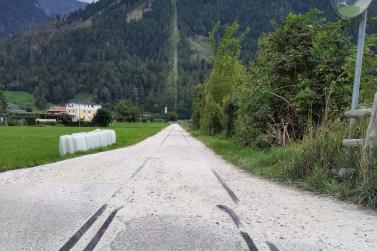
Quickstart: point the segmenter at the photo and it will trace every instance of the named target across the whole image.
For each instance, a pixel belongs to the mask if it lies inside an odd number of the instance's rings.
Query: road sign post
[[[358,105],[359,99],[359,94],[361,78],[362,70],[363,57],[364,51],[365,35],[366,29],[367,15],[367,11],[364,11],[364,12],[361,16],[359,27],[359,31],[357,48],[357,52],[355,70],[354,81],[352,99],[352,103],[351,110],[354,111],[356,110]],[[351,137],[352,129],[355,123],[355,119],[351,117],[349,131]]]
[[[355,69],[354,82],[353,87],[352,100],[351,111],[355,111],[357,108],[359,100],[359,93],[361,80],[364,49],[365,37],[367,18],[367,10],[369,6],[373,0],[331,0],[333,6],[336,13],[341,17],[346,19],[350,19],[355,18],[360,16],[360,20],[358,38],[357,51]],[[352,130],[355,123],[355,119],[351,117],[350,121],[349,132],[349,136],[352,137]]]

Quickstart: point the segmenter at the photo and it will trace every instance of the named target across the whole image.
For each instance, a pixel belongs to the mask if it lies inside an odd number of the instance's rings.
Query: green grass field
[[[84,154],[71,155],[61,159],[59,152],[59,137],[62,135],[93,130],[96,128],[84,128],[56,126],[30,127],[23,127],[17,126],[15,127],[0,127],[0,172],[8,170],[34,166],[47,163],[58,161],[63,159],[75,157]],[[117,139],[117,143],[109,147],[92,151],[90,153],[118,148],[131,145],[141,141],[155,134],[168,125],[165,123],[129,123],[125,124],[117,123],[110,127],[116,131]]]
[[[21,109],[34,108],[35,106],[35,99],[34,95],[31,94],[26,92],[21,92],[7,91],[3,92],[7,102],[8,103],[13,103],[18,105]]]

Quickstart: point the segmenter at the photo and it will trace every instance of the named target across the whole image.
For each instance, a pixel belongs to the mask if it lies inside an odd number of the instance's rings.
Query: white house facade
[[[72,116],[72,120],[75,122],[79,120],[79,119],[82,121],[91,122],[95,114],[97,113],[98,109],[102,108],[102,106],[101,105],[87,104],[83,104],[69,103],[71,104],[66,104],[66,113],[67,113]]]

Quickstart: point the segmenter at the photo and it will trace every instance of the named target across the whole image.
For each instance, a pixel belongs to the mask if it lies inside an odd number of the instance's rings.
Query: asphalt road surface
[[[0,173],[0,250],[225,250],[373,250],[377,250],[377,213],[357,206],[318,196],[253,177],[224,161],[177,125],[171,125],[156,135],[136,145],[126,148],[90,155],[33,168]]]

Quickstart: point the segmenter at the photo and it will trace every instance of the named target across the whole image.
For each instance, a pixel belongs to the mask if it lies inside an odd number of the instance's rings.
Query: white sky
[[[98,1],[99,0],[80,0],[78,1],[90,3]]]

